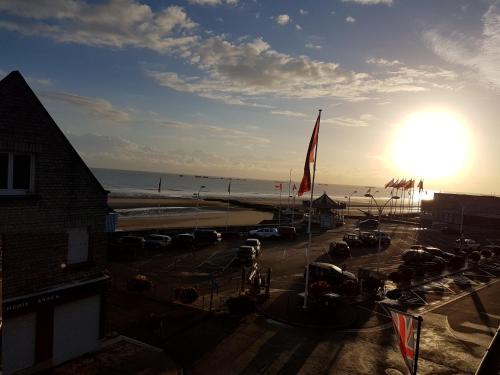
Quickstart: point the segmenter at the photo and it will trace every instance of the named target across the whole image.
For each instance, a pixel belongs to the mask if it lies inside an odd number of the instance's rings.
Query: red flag
[[[390,187],[394,187],[394,178],[393,178],[388,182],[386,183],[384,187],[386,188]]]
[[[415,180],[411,179],[410,180],[406,182],[405,186],[405,190],[406,188],[407,190],[413,188],[414,186],[414,181]]]
[[[296,184],[294,183],[293,187],[293,191],[297,190]]]
[[[320,123],[321,110],[318,115],[312,135],[310,141],[306,157],[304,169],[304,173],[298,192],[298,196],[302,196],[306,192],[311,191],[311,186],[310,163],[314,162],[315,147],[317,147]]]
[[[274,186],[277,191],[278,189],[281,193],[282,189],[282,183],[279,184]]]
[[[416,317],[389,309],[391,314],[393,324],[399,343],[399,347],[405,363],[411,374],[415,374],[416,360],[418,359],[416,354],[418,345],[416,336],[418,328],[417,324],[419,324]]]

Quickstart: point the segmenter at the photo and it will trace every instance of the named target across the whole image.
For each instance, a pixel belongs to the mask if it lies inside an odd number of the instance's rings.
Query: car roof
[[[255,238],[248,238],[244,241],[248,242],[246,241],[251,241],[260,242],[260,240]]]

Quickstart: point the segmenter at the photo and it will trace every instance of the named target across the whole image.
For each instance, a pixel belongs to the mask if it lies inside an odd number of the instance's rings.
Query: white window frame
[[[85,226],[80,227],[73,227],[67,229],[68,238],[67,247],[67,263],[68,265],[84,263],[88,262],[90,258],[90,234],[89,227]],[[86,235],[86,238],[80,238],[80,240],[84,240],[85,248],[86,253],[82,255],[74,251],[70,252],[71,250],[69,247],[73,245],[72,240],[75,238],[71,236],[81,234],[83,231]]]
[[[0,153],[8,155],[8,162],[7,185],[7,189],[0,189],[0,195],[25,195],[30,194],[34,192],[35,174],[35,159],[33,154],[18,152],[0,152]],[[13,186],[14,159],[15,155],[25,155],[30,157],[30,185],[28,189],[14,189]]]

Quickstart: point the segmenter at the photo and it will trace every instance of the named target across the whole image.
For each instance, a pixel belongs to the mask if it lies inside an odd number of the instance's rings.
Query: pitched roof
[[[325,193],[318,198],[314,200],[313,199],[312,205],[314,208],[327,209],[341,209],[345,208],[345,204],[338,202],[335,201],[329,197],[328,196],[325,191]]]
[[[19,71],[12,71],[0,81],[0,90],[4,91],[0,93],[1,97],[0,106],[5,105],[12,104],[19,100],[19,97],[27,96],[32,100],[31,105],[37,105],[46,118],[48,126],[51,126],[56,132],[67,144],[70,151],[73,155],[82,165],[84,169],[99,188],[106,194],[109,192],[103,188],[103,187],[75,149],[45,108]],[[26,105],[28,111],[30,104],[22,102],[23,106]]]

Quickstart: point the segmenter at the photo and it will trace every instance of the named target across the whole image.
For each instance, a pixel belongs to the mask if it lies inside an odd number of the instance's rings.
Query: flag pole
[[[308,224],[308,243],[306,249],[306,275],[304,297],[304,301],[303,308],[306,309],[307,307],[309,276],[309,250],[311,245],[312,239],[311,226],[312,210],[312,206],[314,190],[315,176],[316,168],[317,154],[319,139],[319,125],[318,127],[317,139],[316,141],[314,158],[313,171],[311,190],[310,199],[309,211]],[[320,119],[321,114],[322,110],[319,109],[318,119]]]
[[[421,326],[423,319],[421,316],[417,316],[419,317],[416,317],[417,321],[417,333],[416,344],[415,353],[414,368],[413,375],[416,375],[417,373],[417,368],[419,352],[419,344],[420,340]]]
[[[290,205],[290,201],[291,195],[290,197],[291,189],[291,177],[292,169],[290,169],[289,177],[288,190],[287,206],[288,212],[289,214]]]
[[[230,177],[229,181],[228,192],[227,204],[226,211],[226,234],[228,231],[228,220],[229,212],[230,202],[229,204],[230,199],[231,189],[231,183],[232,179]]]
[[[281,212],[282,196],[282,183],[280,183],[280,187],[279,204],[279,208],[278,223],[278,227],[281,227]]]

